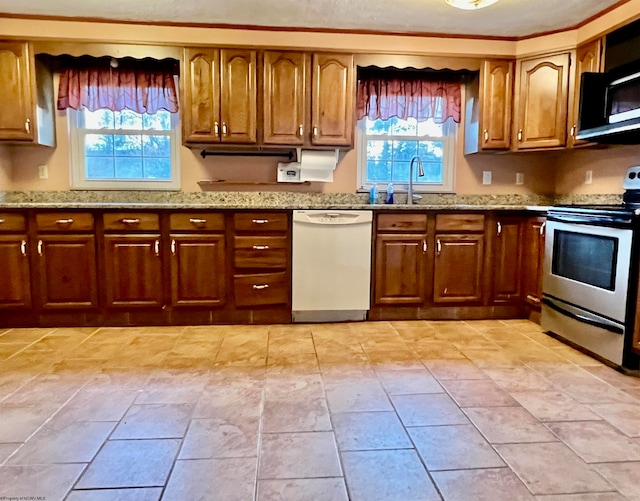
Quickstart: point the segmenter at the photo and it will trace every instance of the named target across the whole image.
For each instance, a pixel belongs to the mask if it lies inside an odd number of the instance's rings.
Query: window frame
[[[449,128],[449,132],[442,137],[422,136],[377,135],[367,136],[365,132],[366,117],[357,121],[356,130],[357,180],[358,192],[369,192],[370,188],[376,183],[383,190],[390,181],[379,181],[374,183],[366,181],[367,157],[367,139],[392,140],[411,140],[420,141],[429,140],[440,141],[444,142],[443,155],[443,178],[442,183],[423,182],[417,181],[413,183],[413,193],[454,193],[455,187],[456,155],[456,148],[458,137],[459,125],[450,119],[445,126]],[[408,192],[408,183],[400,183],[393,180],[394,192]]]
[[[81,112],[71,109],[67,109],[67,117],[70,157],[70,188],[78,190],[140,190],[179,191],[181,186],[180,181],[180,161],[181,129],[180,112],[171,113],[171,131],[165,131],[161,134],[144,134],[148,131],[132,129],[91,129],[80,127]],[[104,133],[105,130],[115,134],[154,135],[165,135],[170,138],[171,156],[171,177],[167,180],[148,180],[132,178],[122,179],[86,179],[84,138],[86,134]]]

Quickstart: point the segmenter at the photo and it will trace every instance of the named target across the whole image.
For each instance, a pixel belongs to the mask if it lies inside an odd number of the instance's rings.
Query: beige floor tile
[[[408,432],[419,453],[426,465],[429,471],[503,467],[505,464],[481,434],[471,425],[455,425],[453,426],[434,426],[409,428]]]
[[[268,375],[265,384],[265,398],[267,401],[274,400],[280,400],[290,398],[294,398],[301,399],[306,398],[315,399],[324,397],[324,392],[322,380],[320,374],[297,374],[293,375],[277,373]]]
[[[467,348],[462,351],[463,355],[474,363],[478,367],[483,369],[488,368],[505,368],[522,366],[524,362],[518,356],[501,349],[475,349]]]
[[[260,480],[258,484],[257,501],[348,501],[347,493],[345,483],[343,478],[312,478],[310,479],[268,480]]]
[[[528,367],[523,366],[521,367],[499,368],[494,369],[488,368],[483,369],[486,374],[495,382],[504,389],[509,392],[532,391],[545,391],[556,390],[552,384],[537,373]]]
[[[426,393],[439,393],[444,392],[442,387],[425,367],[420,369],[402,370],[376,370],[384,388],[389,395],[413,394]]]
[[[329,432],[312,432],[310,433],[295,433],[263,434],[262,439],[258,479],[267,479],[314,478],[325,477],[337,477],[342,475],[337,449],[333,433]]]
[[[279,372],[284,373],[288,372],[293,373],[319,373],[320,369],[317,355],[315,353],[291,354],[279,354],[275,356],[269,355],[267,362],[267,369],[268,373],[275,374]]]
[[[440,497],[427,473],[414,450],[376,451],[361,451],[343,452],[342,457],[349,494],[352,501],[368,501],[373,499],[383,501],[439,501]]]
[[[595,366],[582,367],[587,371],[615,387],[621,389],[626,388],[630,388],[640,389],[640,377],[625,374],[605,365],[601,365]]]
[[[559,495],[539,496],[536,497],[537,501],[625,501],[629,499],[623,496],[619,493],[615,492],[608,492],[606,493],[587,493]]]
[[[253,499],[255,488],[256,466],[257,460],[253,458],[235,458],[231,459],[213,459],[177,461],[163,496],[163,501],[209,500],[249,500]]]
[[[640,461],[640,441],[628,437],[609,424],[603,421],[574,422],[549,423],[548,427],[565,443],[577,453],[582,459],[588,463],[612,462],[621,461]]]
[[[499,386],[491,380],[443,380],[441,383],[460,408],[483,406],[483,407],[506,406],[510,406],[517,405],[517,402],[512,398]]]
[[[79,359],[100,359],[107,360],[115,357],[118,353],[124,349],[124,343],[86,342],[76,347],[69,351],[69,357]]]
[[[491,444],[538,442],[550,442],[558,440],[552,433],[522,407],[499,407],[479,408],[465,408],[464,412]]]
[[[618,489],[620,493],[630,500],[635,501],[640,500],[640,462],[624,462],[622,463],[609,463],[594,465],[595,469]]]
[[[0,443],[0,464],[2,464],[15,450],[23,444],[21,443]]]
[[[84,385],[90,380],[91,376],[87,374],[67,374],[63,375],[51,374],[45,374],[36,377],[21,387],[19,392],[13,394],[5,398],[1,404],[25,405],[62,404],[70,398]]]
[[[201,459],[222,458],[257,457],[258,453],[259,425],[259,418],[250,418],[237,420],[209,419],[195,419],[191,421],[179,455],[179,459]]]
[[[414,352],[407,350],[401,351],[368,351],[367,356],[373,367],[377,370],[419,370],[425,367]]]
[[[424,362],[431,360],[435,360],[444,359],[442,360],[460,359],[464,360],[465,358],[464,354],[448,341],[428,340],[418,342],[408,343],[410,349],[412,349],[419,357]]]
[[[519,501],[534,501],[535,499],[514,473],[507,468],[492,469],[444,471],[432,473],[435,483],[446,501],[496,501],[500,500]]]
[[[7,464],[14,465],[67,463],[89,463],[94,457],[104,442],[115,427],[116,422],[82,422],[60,426],[50,426],[46,425],[30,438],[20,450],[10,458]]]
[[[519,444],[508,444],[496,446],[497,451],[534,494],[541,495],[615,491],[614,487],[581,459],[564,444],[557,443]]]
[[[395,412],[357,412],[334,414],[332,419],[338,446],[341,451],[355,451],[389,449],[408,449],[413,447],[405,430]]]
[[[396,395],[391,397],[394,406],[405,427],[410,426],[425,426],[444,425],[467,424],[468,420],[463,413],[451,398],[445,394],[420,394],[418,395]]]
[[[148,405],[132,405],[111,436],[112,439],[148,439],[179,438],[184,437],[194,406],[190,404],[152,404]]]
[[[0,466],[0,498],[9,499],[24,499],[28,497],[33,499],[58,500],[63,500],[85,468],[86,464],[50,464],[48,465],[8,466]]]
[[[254,381],[237,381],[226,384],[220,383],[208,386],[202,394],[193,412],[193,418],[217,418],[230,419],[239,414],[248,417],[257,417],[261,416],[263,396],[263,387],[262,383]]]
[[[172,346],[170,352],[170,356],[194,358],[215,358],[222,342],[222,338],[214,338],[210,340],[201,340],[185,339],[181,335]]]
[[[27,383],[38,375],[38,372],[30,372],[8,371],[2,363],[2,372],[0,372],[0,403],[6,397]]]
[[[448,380],[465,379],[463,380],[480,379],[486,379],[489,377],[469,360],[434,360],[432,361],[425,361],[425,365],[434,376],[437,379],[441,381]]]
[[[519,391],[517,392],[510,392],[511,396],[540,421],[571,421],[594,420],[602,419],[596,414],[564,393],[557,391]]]
[[[0,443],[23,442],[44,424],[52,415],[57,410],[56,406],[48,406],[44,405],[36,406],[20,406],[8,404],[0,404],[0,431]]]
[[[309,332],[302,336],[286,337],[275,335],[275,336],[270,332],[268,347],[268,353],[269,357],[274,357],[286,355],[297,355],[302,354],[315,353],[315,348],[310,330]]]
[[[0,337],[0,342],[3,343],[23,342],[32,343],[42,338],[55,330],[51,328],[17,328],[15,329],[10,329],[4,332]]]
[[[269,399],[264,402],[262,427],[264,433],[291,432],[318,431],[330,431],[332,428],[327,401],[324,397],[317,398],[309,397],[294,397],[289,398],[275,399]]]
[[[172,467],[180,445],[180,440],[170,439],[166,440],[108,440],[84,473],[76,485],[75,489],[102,488],[149,487],[159,487],[164,486]]]
[[[209,381],[208,371],[195,371],[193,372],[177,372],[153,376],[148,380],[135,402],[137,404],[193,404],[197,403],[205,387]]]
[[[22,343],[0,343],[0,362],[10,357],[29,346],[29,343],[26,342]],[[0,336],[0,340],[2,339]]]
[[[112,389],[108,388],[98,392],[85,388],[79,392],[63,406],[53,419],[57,422],[102,421],[119,421],[125,414],[139,394],[137,391],[132,390]]]
[[[329,407],[331,413],[347,412],[386,411],[391,411],[393,408],[386,393],[378,380],[362,380],[349,383],[327,383],[325,387],[326,395]]]
[[[89,490],[77,490],[71,492],[65,501],[155,501],[159,501],[162,492],[162,488],[132,488],[128,489],[111,489]]]
[[[629,436],[636,437],[640,437],[640,403],[613,403],[611,404],[602,404],[590,405],[589,408],[611,424]]]

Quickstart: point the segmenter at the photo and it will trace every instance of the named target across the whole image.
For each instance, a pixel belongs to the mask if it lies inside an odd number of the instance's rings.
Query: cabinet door
[[[518,91],[515,107],[515,136],[514,149],[562,147],[566,144],[566,133],[569,78],[570,53],[564,53],[540,58],[522,60],[518,64],[518,80],[516,84]]]
[[[472,234],[441,234],[436,236],[436,251],[434,275],[434,303],[476,303],[482,300],[484,236]]]
[[[257,135],[256,128],[257,100],[256,75],[256,52],[248,50],[225,49],[220,51],[220,57],[221,129],[221,139],[223,143],[255,143]]]
[[[219,86],[220,72],[218,67],[219,61],[219,51],[212,49],[184,49],[184,66],[185,73],[182,79],[183,107],[182,105],[183,142],[215,143],[220,141],[220,90]]]
[[[264,57],[264,103],[263,116],[264,144],[277,144],[296,145],[303,144],[304,140],[305,112],[305,92],[306,58],[304,53],[292,52],[276,52],[266,51]]]
[[[27,236],[26,235],[0,235],[0,270],[2,270],[2,280],[0,280],[0,309],[31,308],[30,273],[29,262],[27,254]]]
[[[513,94],[513,77],[514,65],[513,61],[488,60],[483,62],[481,69],[482,94],[480,98],[481,108],[481,135],[480,142],[483,150],[492,149],[509,149],[511,138],[511,106]]]
[[[602,44],[600,38],[590,43],[578,47],[576,51],[576,60],[574,73],[575,79],[573,90],[572,106],[570,106],[570,110],[571,114],[568,121],[569,129],[568,146],[574,146],[588,143],[587,141],[579,140],[575,138],[577,131],[577,123],[579,112],[581,75],[586,72],[601,72],[601,56]]]
[[[39,298],[40,306],[44,309],[83,308],[94,308],[98,306],[96,252],[95,239],[94,235],[40,235],[37,245],[37,255],[39,283]]]
[[[493,239],[492,302],[497,303],[512,303],[516,304],[520,301],[521,293],[521,282],[522,226],[521,218],[512,218],[504,217],[497,220]]]
[[[425,289],[426,281],[425,277],[426,239],[424,235],[378,235],[375,244],[375,270],[374,303],[381,305],[419,305],[425,303]]]
[[[172,305],[177,306],[213,306],[224,305],[226,297],[226,272],[224,235],[171,235],[171,287]]]
[[[312,143],[316,145],[348,146],[352,145],[354,122],[354,67],[352,55],[321,54],[313,54],[312,107]]]
[[[123,306],[130,307],[154,307],[163,305],[162,272],[160,250],[160,235],[105,235],[105,259],[106,277],[105,281],[106,289],[107,305],[111,307]]]
[[[523,293],[525,302],[539,309],[542,296],[543,264],[544,260],[545,236],[545,223],[546,219],[542,217],[529,218],[525,223],[524,235],[523,270]]]
[[[0,110],[0,140],[16,140],[33,141],[35,137],[34,133],[35,127],[31,97],[32,93],[32,77],[30,71],[31,67],[29,63],[28,44],[7,42],[0,44]]]

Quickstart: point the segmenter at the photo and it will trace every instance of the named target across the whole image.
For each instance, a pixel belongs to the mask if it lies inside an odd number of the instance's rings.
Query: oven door
[[[569,223],[550,220],[547,224],[543,281],[543,293],[546,298],[564,303],[598,316],[624,324],[626,309],[632,239],[632,230],[628,229],[586,224]]]

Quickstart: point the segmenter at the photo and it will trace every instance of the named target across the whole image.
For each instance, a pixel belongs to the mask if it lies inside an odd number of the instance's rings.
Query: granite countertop
[[[322,209],[419,210],[523,210],[544,212],[555,203],[621,203],[621,195],[598,195],[582,200],[533,195],[478,195],[426,194],[413,205],[406,205],[406,194],[397,194],[395,204],[368,204],[368,194],[358,193],[238,192],[159,192],[121,191],[62,191],[58,192],[0,192],[0,208],[11,209],[43,208],[60,209],[194,209],[198,210],[227,209]]]

